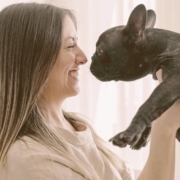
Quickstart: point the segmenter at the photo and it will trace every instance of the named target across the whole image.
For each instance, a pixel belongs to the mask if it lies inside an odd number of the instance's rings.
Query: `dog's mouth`
[[[118,74],[116,75],[110,71],[112,71],[111,65],[109,64],[103,64],[103,67],[100,61],[100,59],[96,54],[96,52],[92,57],[92,61],[90,66],[90,70],[93,75],[98,79],[101,81],[109,81],[113,80],[118,81],[119,77],[118,79]]]
[[[90,66],[90,70],[91,72],[98,80],[103,81],[121,81],[119,80],[126,81],[130,81],[135,80],[139,78],[140,77],[136,75],[138,74],[133,74],[132,68],[121,68],[120,70],[118,65],[114,66],[113,63],[110,63],[106,64],[104,60],[100,59],[100,57],[95,53],[92,57],[92,61]],[[124,67],[126,66],[121,66]]]
[[[93,55],[92,59],[93,61],[94,60],[91,64],[90,69],[91,72],[98,80],[103,81],[108,81],[111,79],[107,77],[109,76],[108,75],[103,68],[99,63],[99,61],[97,58],[96,60],[93,59],[95,59]]]
[[[100,64],[99,60],[96,54],[96,53],[91,57],[92,61],[90,66],[90,70],[93,75],[100,80],[104,78],[105,74],[105,72]]]

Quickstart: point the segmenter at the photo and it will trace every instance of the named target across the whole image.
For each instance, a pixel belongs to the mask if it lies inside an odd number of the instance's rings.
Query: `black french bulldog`
[[[163,77],[163,82],[155,88],[155,89],[148,99],[139,109],[128,128],[111,139],[114,145],[121,147],[125,147],[126,145],[130,145],[132,149],[139,149],[146,145],[148,137],[150,133],[152,121],[156,119],[172,105],[180,96],[180,34],[166,30],[153,28],[155,23],[156,17],[155,12],[151,10],[146,11],[145,5],[139,4],[132,12],[126,26],[118,26],[107,30],[101,34],[96,44],[96,51],[93,56],[90,68],[92,74],[101,81],[109,81],[113,80],[118,81],[131,81],[136,80],[152,73],[154,79],[157,80],[156,73],[159,69],[162,69]],[[180,141],[180,127],[175,137]]]

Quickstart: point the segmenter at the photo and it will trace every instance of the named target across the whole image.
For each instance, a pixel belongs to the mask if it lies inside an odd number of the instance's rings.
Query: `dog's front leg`
[[[112,141],[114,145],[116,145],[120,147],[126,147],[124,146],[129,145],[134,149],[138,149],[143,146],[144,146],[146,140],[149,135],[152,121],[156,119],[164,112],[179,98],[180,98],[180,74],[176,74],[167,78],[159,85],[158,85],[149,98],[139,109],[132,121],[129,127],[124,131],[118,134],[109,141]]]

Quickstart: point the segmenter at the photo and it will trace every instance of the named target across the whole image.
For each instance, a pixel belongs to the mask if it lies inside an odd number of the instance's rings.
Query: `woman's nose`
[[[79,48],[79,49],[76,55],[76,62],[78,65],[82,65],[86,63],[87,62],[87,58],[83,51]]]

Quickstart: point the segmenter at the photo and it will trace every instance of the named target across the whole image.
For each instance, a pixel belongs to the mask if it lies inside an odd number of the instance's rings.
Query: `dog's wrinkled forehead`
[[[109,29],[101,34],[96,44],[96,47],[100,49],[102,48],[102,50],[112,50],[110,49],[114,48],[115,44],[116,44],[120,41],[117,40],[121,38],[122,29],[123,31],[124,27],[125,26],[116,26],[118,27],[114,27],[110,29]]]

